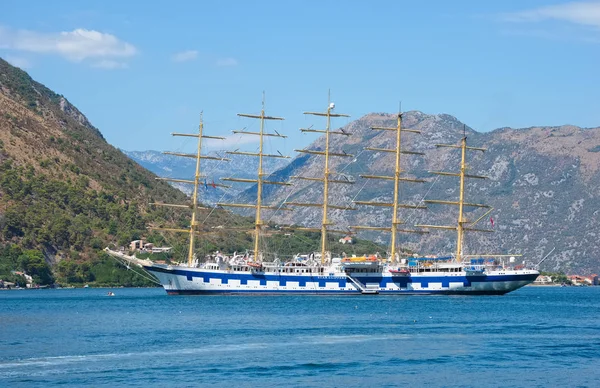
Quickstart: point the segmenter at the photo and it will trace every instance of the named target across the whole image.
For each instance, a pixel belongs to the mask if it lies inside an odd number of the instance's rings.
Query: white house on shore
[[[541,275],[539,275],[534,282],[534,284],[540,285],[547,284],[552,284],[553,282],[551,276]]]
[[[346,244],[353,244],[354,241],[353,240],[351,236],[346,236],[340,239],[339,238],[339,243]]]

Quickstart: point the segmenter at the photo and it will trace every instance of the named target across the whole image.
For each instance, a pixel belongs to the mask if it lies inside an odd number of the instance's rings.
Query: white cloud
[[[232,58],[228,57],[230,58],[223,58],[219,59],[216,61],[216,65],[222,67],[232,66],[236,66],[238,63],[236,59]]]
[[[128,68],[128,64],[124,62],[121,62],[113,60],[105,60],[107,59],[97,62],[93,63],[91,67],[106,69],[123,69]]]
[[[136,55],[138,51],[132,44],[122,41],[114,35],[93,30],[81,29],[51,33],[47,33],[25,30],[15,30],[0,26],[0,48],[43,54],[56,54],[74,62],[79,62],[89,59],[95,59],[102,63],[104,59],[109,61],[115,58],[128,58]]]
[[[575,24],[600,28],[600,2],[595,1],[593,2],[570,2],[562,4],[542,7],[534,9],[514,13],[504,14],[502,19],[506,21],[517,22],[538,22],[550,20],[555,20],[569,22]]]
[[[14,66],[18,67],[22,69],[27,69],[32,67],[31,63],[28,59],[20,57],[10,56],[8,56],[4,59],[8,62]]]
[[[194,50],[187,50],[185,51],[179,52],[173,55],[172,60],[175,62],[185,62],[189,61],[194,60],[198,57],[198,51]]]

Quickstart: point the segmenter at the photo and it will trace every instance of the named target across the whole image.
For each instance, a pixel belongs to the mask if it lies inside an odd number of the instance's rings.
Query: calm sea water
[[[0,291],[0,387],[86,387],[130,386],[135,387],[245,386],[332,387],[435,386],[457,387],[506,386],[538,387],[559,386],[600,386],[600,287],[572,288],[527,287],[505,296],[355,296],[167,296],[162,289],[94,289]],[[115,297],[105,296],[109,290],[115,292]]]

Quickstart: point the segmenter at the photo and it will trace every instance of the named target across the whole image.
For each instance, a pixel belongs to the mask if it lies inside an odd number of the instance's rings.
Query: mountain
[[[491,214],[496,233],[469,233],[466,239],[466,253],[505,253],[523,254],[527,261],[537,263],[553,248],[557,248],[542,264],[541,269],[571,272],[598,272],[600,268],[600,135],[600,128],[585,129],[573,126],[535,127],[520,129],[502,128],[486,133],[474,131],[452,116],[444,114],[430,115],[414,111],[403,114],[403,127],[422,131],[421,135],[408,133],[403,136],[403,149],[421,152],[426,156],[402,155],[402,168],[410,173],[406,177],[425,178],[428,184],[401,183],[401,201],[416,204],[423,199],[458,200],[458,178],[432,176],[428,171],[459,171],[460,153],[454,149],[435,147],[438,143],[458,144],[465,131],[470,146],[487,148],[486,153],[470,152],[467,156],[471,174],[489,176],[488,180],[470,179],[466,188],[467,202],[490,204],[494,209]],[[331,136],[331,151],[356,155],[348,158],[330,158],[330,170],[340,172],[339,179],[356,179],[356,184],[332,184],[330,200],[333,204],[345,206],[356,200],[391,202],[393,182],[363,179],[357,175],[393,175],[394,157],[392,153],[365,151],[364,147],[391,148],[395,143],[395,132],[370,130],[372,126],[396,127],[396,114],[371,113],[342,128],[353,136]],[[294,186],[268,187],[265,191],[265,203],[280,204],[285,201],[322,203],[322,183],[295,179]],[[351,225],[388,226],[391,222],[390,208],[358,206],[356,211],[332,210],[330,217],[341,228]],[[454,251],[455,231],[432,231],[425,235],[404,234],[400,236],[405,246],[417,252],[442,254]],[[402,209],[399,214],[409,225],[418,224],[449,225],[456,222],[457,209],[450,206],[430,205],[427,210]],[[270,179],[285,180],[293,176],[322,176],[322,156],[301,154],[285,167],[275,172]],[[322,220],[320,208],[296,207],[294,212],[279,212],[272,218],[278,222],[314,226]],[[251,200],[257,191],[254,186],[241,193],[239,200]],[[389,235],[365,232],[365,236],[387,243]],[[483,212],[466,207],[466,218],[473,221]],[[324,149],[323,136],[305,149]],[[477,226],[488,229],[491,225],[488,217]]]
[[[37,283],[48,284],[56,279],[62,282],[115,282],[123,285],[137,284],[128,273],[117,280],[110,277],[118,272],[99,251],[110,243],[122,246],[142,236],[157,243],[164,243],[160,234],[148,232],[147,226],[151,224],[186,227],[189,223],[181,210],[148,206],[150,202],[184,203],[187,196],[165,183],[155,180],[155,175],[134,162],[121,152],[106,142],[99,130],[92,125],[84,115],[63,96],[52,91],[34,80],[25,72],[0,59],[0,279],[10,278],[12,270],[24,270],[33,275]],[[222,223],[248,224],[244,219],[216,209],[202,226],[207,230]],[[247,239],[244,235],[236,239],[229,236],[218,236],[206,242],[206,249],[222,249]],[[182,236],[175,248],[183,250],[185,246]]]
[[[206,155],[225,157],[231,160],[227,161],[202,160],[202,172],[206,177],[207,186],[202,189],[202,202],[209,204],[229,201],[251,185],[247,183],[238,183],[232,184],[226,189],[209,187],[211,182],[220,182],[219,178],[230,177],[250,179],[256,179],[258,159],[241,155],[229,155],[222,153],[210,152]],[[160,176],[165,177],[185,179],[192,179],[195,173],[196,160],[167,155],[157,151],[128,151],[122,150],[122,152],[142,166]],[[262,168],[266,171],[274,171],[286,165],[286,160],[277,158],[264,158]],[[178,183],[172,183],[172,186],[190,195],[192,189],[190,185]]]

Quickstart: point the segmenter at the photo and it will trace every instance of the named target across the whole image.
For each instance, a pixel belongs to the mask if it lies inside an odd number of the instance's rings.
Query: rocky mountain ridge
[[[403,154],[401,163],[405,177],[426,178],[427,184],[401,184],[401,200],[415,205],[425,199],[458,200],[457,178],[432,176],[428,171],[459,171],[459,153],[455,149],[435,147],[438,143],[458,144],[465,131],[470,146],[487,148],[486,153],[470,152],[468,156],[469,173],[489,176],[488,180],[469,180],[467,184],[467,202],[490,204],[494,208],[492,212],[496,233],[470,233],[466,240],[467,253],[501,253],[522,254],[530,262],[538,263],[554,246],[556,251],[543,263],[542,269],[572,271],[600,271],[600,128],[585,129],[569,125],[554,127],[534,127],[522,129],[501,128],[487,133],[480,133],[466,126],[457,119],[447,114],[430,115],[414,111],[403,114],[403,127],[422,131],[420,135],[408,133],[402,135],[403,149],[425,153],[424,157]],[[331,136],[331,151],[355,155],[347,158],[331,158],[330,170],[355,178],[357,183],[332,185],[330,203],[342,206],[352,206],[352,200],[392,201],[393,182],[362,179],[359,175],[392,175],[395,154],[382,152],[364,151],[365,147],[394,148],[396,134],[391,131],[373,131],[372,126],[396,127],[396,114],[372,113],[342,127],[353,136]],[[293,187],[270,187],[265,193],[265,202],[280,204],[286,201],[322,203],[322,183],[295,179]],[[331,210],[330,217],[339,228],[354,225],[389,226],[392,212],[384,207],[356,206],[357,211]],[[417,252],[442,254],[454,251],[455,231],[432,231],[428,234],[420,236],[406,234],[401,236],[404,245]],[[457,210],[451,206],[429,205],[427,210],[401,210],[400,216],[409,225],[420,223],[446,225],[456,224]],[[287,166],[273,173],[272,180],[286,180],[293,176],[322,177],[322,155],[299,155]],[[272,218],[278,222],[315,226],[321,221],[320,208],[300,207],[291,212],[279,212]],[[467,207],[465,216],[473,222],[482,213]],[[389,240],[387,235],[365,232],[367,236],[382,242]],[[306,149],[324,149],[324,138],[320,138]],[[242,200],[252,200],[256,189],[251,188],[241,195]],[[492,226],[486,217],[484,228]]]
[[[401,162],[405,177],[427,179],[425,184],[401,184],[401,201],[416,205],[424,199],[457,200],[458,194],[457,178],[432,176],[428,171],[459,171],[459,152],[454,149],[435,147],[438,143],[458,144],[464,133],[470,146],[487,148],[487,152],[469,152],[468,157],[469,170],[472,174],[489,176],[487,180],[468,180],[467,185],[467,201],[492,205],[495,234],[469,234],[466,239],[467,253],[483,253],[521,254],[530,262],[537,263],[553,248],[557,248],[543,264],[542,269],[571,272],[600,270],[600,245],[597,241],[600,229],[600,129],[571,126],[535,127],[521,129],[501,128],[485,133],[477,132],[449,114],[430,115],[416,111],[403,114],[403,128],[419,129],[422,134],[402,133],[403,149],[421,152],[426,156],[403,155]],[[382,207],[353,206],[352,200],[391,202],[393,186],[392,182],[362,179],[358,175],[392,175],[395,155],[390,153],[366,151],[365,147],[394,148],[395,132],[370,130],[372,126],[395,127],[396,114],[372,113],[348,124],[342,128],[353,136],[331,136],[331,151],[354,155],[346,158],[331,158],[330,170],[337,173],[336,178],[352,180],[354,184],[332,184],[330,204],[357,208],[353,210],[330,209],[330,217],[338,229],[354,225],[382,226],[391,223],[391,209]],[[322,203],[322,183],[295,179],[291,176],[318,177],[322,175],[322,156],[300,154],[275,172],[268,179],[294,182],[293,186],[264,186],[264,203],[281,206],[285,201]],[[404,246],[417,252],[445,254],[454,251],[455,233],[451,231],[432,231],[423,237],[407,234],[399,236]],[[456,222],[457,210],[451,206],[429,205],[427,210],[401,210],[399,214],[407,225],[424,224],[450,225]],[[319,208],[297,206],[293,212],[267,213],[269,219],[281,223],[293,223],[305,226],[318,226],[322,216]],[[176,160],[170,169],[160,170],[161,162],[154,161],[149,165],[158,175],[175,177],[189,174],[179,169],[182,161]],[[231,201],[254,203],[256,192],[255,186],[250,186]],[[385,244],[390,238],[385,233],[361,232],[362,236]],[[244,171],[228,170],[232,165],[223,164],[222,169],[214,170],[214,177],[233,176]],[[466,208],[467,219],[474,221],[482,212],[472,208]],[[320,138],[305,149],[323,150],[325,138]],[[485,229],[492,227],[488,217],[477,226]],[[210,190],[205,192],[205,201],[210,201]],[[147,156],[152,157],[153,153],[143,153],[133,157]]]

